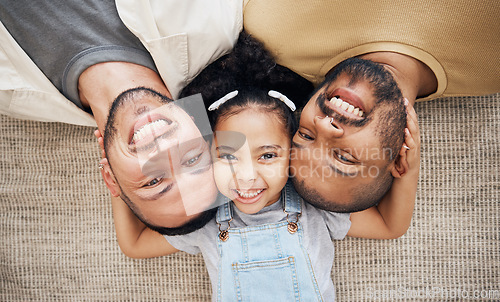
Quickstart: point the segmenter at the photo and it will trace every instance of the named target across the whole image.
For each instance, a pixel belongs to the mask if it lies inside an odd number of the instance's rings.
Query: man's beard
[[[171,236],[188,234],[201,228],[205,226],[216,214],[217,208],[215,208],[202,212],[198,217],[191,220],[185,224],[179,227],[167,228],[169,227],[160,227],[148,224],[143,221],[144,224],[151,229],[163,235]]]
[[[166,227],[158,226],[148,222],[148,221],[140,212],[135,205],[120,187],[121,193],[120,197],[125,203],[136,217],[149,228],[163,235],[171,236],[180,235],[184,235],[190,233],[199,229],[206,225],[215,215],[218,207],[208,207],[206,211],[200,213],[198,217],[192,219],[186,223],[178,227]],[[221,196],[220,194],[215,202],[216,204]]]

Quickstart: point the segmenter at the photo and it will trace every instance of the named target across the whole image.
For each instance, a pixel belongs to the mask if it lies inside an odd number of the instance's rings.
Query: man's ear
[[[391,168],[391,172],[392,176],[396,178],[400,178],[405,174],[407,173],[409,168],[408,165],[406,158],[406,150],[402,151],[397,156],[394,163],[393,162],[393,167]]]
[[[112,196],[116,197],[120,196],[121,191],[119,186],[109,165],[107,158],[103,158],[100,162],[99,165],[99,169],[100,167],[101,174],[106,185]]]

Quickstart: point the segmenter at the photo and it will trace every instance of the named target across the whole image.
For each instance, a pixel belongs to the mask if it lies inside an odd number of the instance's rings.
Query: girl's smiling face
[[[288,179],[288,175],[291,140],[290,136],[276,114],[255,109],[247,109],[219,120],[215,128],[215,139],[212,145],[212,152],[214,160],[214,172],[216,184],[220,192],[232,200],[238,209],[247,214],[252,214],[256,213],[266,206],[273,204],[279,199],[280,194]]]

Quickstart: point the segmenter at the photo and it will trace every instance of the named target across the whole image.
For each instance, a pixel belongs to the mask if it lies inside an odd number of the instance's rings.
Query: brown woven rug
[[[93,135],[94,129],[63,124],[22,121],[0,115],[0,235],[0,301],[210,301],[210,285],[202,257],[180,253],[170,256],[145,260],[129,259],[120,252],[115,239],[109,197],[98,170],[99,151]],[[422,135],[422,157],[421,176],[414,219],[408,233],[398,240],[382,241],[349,238],[336,243],[336,258],[333,275],[339,301],[439,301],[472,299],[476,295],[490,297],[482,300],[500,300],[500,94],[481,97],[451,98],[416,104]]]

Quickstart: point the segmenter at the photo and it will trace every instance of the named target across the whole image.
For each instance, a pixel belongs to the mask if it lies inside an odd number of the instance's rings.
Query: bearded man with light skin
[[[112,196],[113,211],[123,211],[136,223],[144,223],[149,227],[164,233],[174,234],[192,231],[207,222],[211,217],[209,210],[217,195],[210,160],[208,144],[204,139],[191,116],[175,104],[170,97],[170,93],[157,73],[142,66],[120,62],[108,62],[95,65],[83,72],[79,80],[80,97],[83,105],[91,108],[99,128],[96,132],[103,152],[103,158],[100,163],[102,177]],[[154,170],[146,171],[145,165],[149,161],[159,163],[158,158],[165,159],[162,165],[156,165]],[[141,132],[141,139],[134,139],[134,134]],[[198,190],[189,190],[194,186]]]

